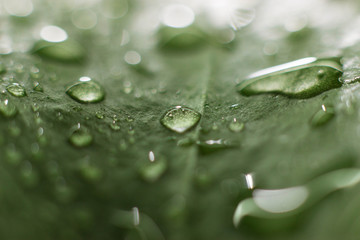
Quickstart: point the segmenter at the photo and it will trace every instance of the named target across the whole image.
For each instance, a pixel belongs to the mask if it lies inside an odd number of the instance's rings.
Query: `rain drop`
[[[189,108],[180,106],[176,106],[165,113],[165,115],[161,118],[160,122],[167,128],[178,133],[183,133],[187,131],[196,126],[199,121],[201,117],[200,113],[196,112],[196,111]]]
[[[22,86],[17,83],[13,83],[13,84],[8,85],[6,88],[8,92],[12,95],[16,97],[22,97],[26,96],[26,92],[23,86]]]
[[[3,100],[5,101],[0,101],[0,113],[5,117],[9,118],[14,117],[17,113],[17,109],[15,105],[11,103],[8,99]]]
[[[81,81],[69,87],[66,91],[67,94],[72,98],[77,101],[81,103],[94,103],[99,102],[103,100],[105,96],[105,92],[103,88],[97,82],[91,81]]]
[[[244,128],[244,124],[245,123],[239,122],[235,117],[231,123],[230,123],[228,127],[229,127],[229,129],[233,132],[239,132],[243,130]]]
[[[333,108],[328,106],[322,105],[321,109],[312,117],[311,122],[310,122],[313,127],[319,127],[324,125],[334,118],[335,114],[335,112]]]
[[[93,140],[93,138],[89,131],[86,128],[82,127],[81,128],[80,122],[76,127],[76,128],[71,134],[69,138],[70,143],[74,146],[77,147],[85,147],[91,144]]]
[[[342,85],[338,78],[342,75],[342,68],[338,60],[334,58],[324,59],[318,59],[313,57],[309,57],[269,68],[259,71],[250,75],[248,78],[237,85],[237,90],[243,95],[248,96],[266,93],[278,93],[289,97],[300,98],[309,98],[320,94],[331,89],[340,87]]]

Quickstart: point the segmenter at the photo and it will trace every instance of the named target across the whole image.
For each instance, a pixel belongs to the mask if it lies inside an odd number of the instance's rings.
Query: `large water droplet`
[[[5,117],[9,118],[15,116],[17,112],[17,110],[16,106],[11,103],[7,98],[6,100],[2,101],[0,101],[0,113]]]
[[[99,102],[103,100],[105,96],[105,92],[103,88],[97,83],[93,81],[85,81],[83,82],[79,82],[69,87],[66,92],[70,97],[79,102],[84,103],[94,103]]]
[[[318,59],[313,57],[309,57],[262,70],[252,74],[237,86],[237,90],[243,95],[248,96],[266,93],[277,93],[296,98],[307,98],[315,96],[331,89],[340,87],[341,85],[339,78],[342,74],[342,68],[338,60],[334,58],[324,59]]]
[[[311,120],[311,125],[314,127],[319,127],[324,125],[330,121],[335,116],[335,112],[333,108],[331,107],[327,107],[324,105],[322,105],[322,108],[315,114]]]
[[[176,132],[181,133],[182,133],[194,127],[199,121],[201,117],[200,113],[196,112],[196,111],[189,108],[180,106],[176,106],[176,107],[169,110],[160,120],[163,125],[169,129]]]
[[[80,126],[80,124],[79,123],[76,127],[76,128],[71,134],[69,140],[72,145],[76,147],[85,147],[91,144],[93,140],[93,138],[89,131],[85,128]]]
[[[83,61],[85,57],[85,51],[83,47],[78,42],[68,39],[62,42],[49,42],[42,40],[38,41],[33,48],[34,53],[38,54],[42,57],[62,62],[68,62],[70,63]]]
[[[12,95],[16,97],[22,97],[26,96],[26,92],[24,88],[25,87],[23,87],[17,83],[13,83],[13,84],[8,85],[6,89],[7,89],[8,92]]]

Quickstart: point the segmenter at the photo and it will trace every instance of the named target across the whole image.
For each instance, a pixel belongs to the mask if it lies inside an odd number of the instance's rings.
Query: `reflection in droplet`
[[[77,101],[81,103],[94,103],[102,101],[105,97],[105,92],[103,88],[98,83],[93,81],[88,77],[82,77],[79,82],[69,87],[66,91],[67,94],[72,98]]]
[[[150,162],[154,162],[155,160],[155,155],[153,151],[150,151],[148,155],[149,157]]]
[[[140,223],[140,216],[139,209],[137,207],[133,207],[135,208],[132,208],[133,216],[133,222],[134,226],[138,226]]]
[[[190,25],[194,22],[195,18],[195,15],[192,9],[184,5],[180,4],[173,4],[164,8],[162,17],[162,21],[164,25],[175,28],[182,28],[186,27]]]
[[[12,95],[16,97],[22,97],[26,96],[26,92],[23,86],[22,86],[17,83],[13,83],[13,84],[8,85],[6,88],[7,91]]]
[[[5,117],[10,118],[16,115],[17,113],[17,109],[15,105],[7,99],[3,100],[5,101],[0,101],[0,113]]]
[[[141,56],[138,52],[134,51],[130,51],[126,52],[126,53],[124,57],[124,59],[128,64],[133,65],[139,64],[141,61]]]
[[[331,89],[340,87],[342,85],[339,79],[342,73],[342,68],[338,59],[334,58],[328,59],[318,59],[313,57],[309,57],[262,70],[252,74],[245,80],[238,84],[237,88],[240,93],[246,96],[256,95],[264,93],[277,93],[296,98],[307,98],[315,96]],[[323,74],[319,75],[320,70]]]
[[[42,28],[40,32],[40,37],[44,40],[48,42],[61,42],[65,41],[68,37],[67,33],[61,28],[56,26],[50,25]]]
[[[198,140],[197,144],[202,153],[209,153],[220,150],[237,147],[239,146],[239,143],[224,139],[209,139],[211,140],[199,141]]]
[[[33,12],[33,4],[31,0],[4,0],[3,2],[5,10],[10,14],[19,17],[25,17],[29,15]]]
[[[71,17],[72,22],[77,28],[82,29],[91,29],[96,26],[97,22],[97,16],[95,12],[89,9],[83,9],[75,11],[72,14],[72,19]]]
[[[333,108],[329,106],[327,107],[323,104],[320,110],[315,114],[311,120],[311,125],[314,127],[319,127],[324,125],[334,118],[335,114],[335,112]]]
[[[183,133],[197,125],[201,117],[200,113],[196,112],[196,111],[189,108],[180,106],[176,106],[176,107],[171,109],[165,113],[165,115],[161,118],[160,122],[167,128],[171,130],[179,133]]]
[[[245,174],[245,178],[246,184],[248,189],[254,189],[255,183],[254,185],[254,181],[253,174],[249,173],[250,174]]]

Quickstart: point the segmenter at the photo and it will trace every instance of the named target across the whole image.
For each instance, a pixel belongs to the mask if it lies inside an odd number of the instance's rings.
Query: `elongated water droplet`
[[[85,147],[91,144],[93,140],[93,138],[89,131],[85,128],[80,126],[80,124],[79,123],[75,130],[71,133],[69,140],[72,145],[76,147]]]
[[[314,127],[319,127],[324,125],[330,121],[335,116],[335,112],[333,108],[328,106],[322,105],[322,108],[315,114],[311,120],[311,125]]]
[[[223,139],[209,139],[211,140],[199,141],[197,142],[197,146],[198,145],[201,152],[204,153],[204,154],[213,152],[219,150],[236,147],[239,146],[239,143]]]
[[[34,85],[33,91],[34,90],[38,92],[44,92],[44,90],[42,86],[39,82],[34,82],[33,86]]]
[[[94,103],[99,102],[103,100],[105,96],[105,92],[103,88],[99,84],[95,82],[90,80],[90,81],[79,82],[69,87],[66,92],[70,97],[77,101],[81,103]],[[80,80],[82,79],[81,77]]]
[[[8,92],[12,95],[16,97],[22,97],[26,96],[26,92],[23,86],[22,86],[17,83],[13,83],[13,84],[8,85],[6,89],[7,89]]]
[[[318,59],[313,57],[309,57],[262,70],[252,74],[244,81],[237,85],[237,90],[243,95],[248,96],[266,93],[278,93],[289,97],[300,98],[307,98],[315,96],[331,89],[340,87],[341,85],[339,78],[342,74],[342,68],[338,60],[334,58],[324,59]]]
[[[85,51],[81,45],[77,42],[73,40],[68,39],[68,40],[61,42],[49,42],[42,40],[38,41],[35,45],[33,49],[34,53],[35,53],[42,57],[62,62],[69,63],[82,62],[85,58]]]
[[[194,127],[199,121],[201,117],[200,113],[196,112],[196,111],[189,108],[180,106],[176,106],[176,107],[171,109],[164,115],[160,121],[164,126],[173,131],[180,133],[182,133]]]
[[[11,103],[7,98],[6,100],[2,101],[0,101],[0,113],[5,117],[9,118],[15,116],[17,114],[17,110],[16,106]]]
[[[244,128],[244,124],[245,123],[239,122],[235,117],[231,123],[230,123],[228,127],[229,127],[229,129],[233,132],[239,132],[243,130]]]

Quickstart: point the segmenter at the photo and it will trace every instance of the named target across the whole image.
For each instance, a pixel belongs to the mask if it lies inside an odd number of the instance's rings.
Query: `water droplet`
[[[35,82],[33,83],[34,87],[33,90],[34,90],[38,92],[44,92],[44,90],[42,86],[39,82]]]
[[[17,83],[13,83],[13,84],[8,85],[6,88],[8,92],[12,95],[16,97],[22,97],[26,96],[26,92],[24,88],[25,87],[23,87]]]
[[[237,9],[231,14],[230,19],[231,17],[230,23],[231,27],[235,30],[238,30],[246,26],[252,22],[255,18],[255,9]]]
[[[8,99],[3,100],[5,101],[0,101],[0,113],[5,117],[9,118],[15,116],[17,114],[17,110],[16,106],[11,103]]]
[[[22,158],[22,154],[18,151],[16,149],[14,145],[10,145],[6,148],[5,153],[6,159],[8,163],[14,165],[18,165],[20,162]]]
[[[72,145],[76,147],[85,147],[91,144],[93,140],[93,138],[89,131],[85,128],[80,126],[80,124],[79,123],[76,127],[76,128],[71,134],[69,140]]]
[[[237,86],[238,91],[245,96],[255,95],[265,93],[277,93],[296,98],[307,98],[315,96],[331,89],[340,87],[341,85],[339,78],[342,73],[342,68],[338,60],[334,58],[324,59],[318,59],[313,57],[309,57],[259,71],[251,75]],[[319,77],[319,71],[322,72]]]
[[[120,124],[117,120],[113,120],[111,124],[110,123],[110,128],[114,130],[115,131],[119,131],[121,128]]]
[[[193,145],[195,142],[195,140],[191,138],[184,138],[179,140],[178,139],[177,146],[183,147],[187,147]]]
[[[244,128],[244,124],[245,123],[239,122],[235,117],[231,123],[230,123],[228,127],[229,127],[229,129],[233,132],[239,132],[243,130]]]
[[[79,102],[84,103],[94,103],[99,102],[103,100],[105,96],[105,92],[103,88],[97,83],[93,81],[83,81],[75,84],[69,87],[66,92],[70,97]]]
[[[72,19],[71,17],[72,22],[77,28],[82,29],[90,29],[96,26],[97,22],[97,16],[95,12],[89,9],[79,9],[81,10],[74,11],[72,14]]]
[[[322,105],[322,108],[315,114],[311,120],[311,125],[314,127],[319,127],[324,125],[334,118],[335,114],[335,112],[333,108],[328,106]]]
[[[101,178],[103,174],[103,172],[98,168],[94,166],[86,164],[86,165],[81,166],[80,171],[83,178],[89,181],[94,182],[99,181]]]
[[[67,39],[66,41],[60,42],[49,42],[41,40],[36,43],[33,48],[33,52],[37,54],[42,57],[62,62],[69,63],[82,62],[85,58],[85,51],[83,47],[77,42],[73,40]]]
[[[128,1],[126,0],[105,0],[100,3],[102,3],[101,7],[101,11],[103,15],[109,18],[115,19],[123,17],[128,11]]]
[[[30,0],[9,0],[4,2],[3,1],[5,10],[10,14],[14,16],[21,17],[25,17],[29,15],[33,12],[34,7],[33,6],[33,2]]]
[[[141,56],[138,52],[134,51],[128,51],[127,53],[126,51],[124,58],[125,62],[131,65],[136,65],[140,63],[141,61]]]
[[[180,106],[176,106],[168,111],[160,120],[163,125],[167,128],[178,133],[182,133],[187,131],[196,126],[199,121],[201,117],[200,113],[196,112],[196,111],[189,108]]]
[[[201,152],[205,154],[208,153],[214,152],[215,151],[229,148],[238,147],[239,145],[239,143],[227,140],[221,139],[210,139],[212,140],[198,141],[197,144]]]
[[[42,28],[40,32],[40,37],[44,40],[48,42],[61,42],[65,41],[68,37],[67,33],[61,28],[57,26],[50,25]]]
[[[32,187],[36,185],[37,184],[39,179],[38,175],[33,168],[32,164],[28,161],[25,161],[22,165],[20,169],[20,173],[23,181],[25,185]]]
[[[149,161],[141,166],[138,171],[142,179],[148,182],[154,182],[158,180],[165,172],[167,168],[167,160],[160,156],[155,158],[155,156],[153,152],[149,152]]]
[[[105,117],[105,116],[102,112],[98,111],[97,111],[95,115],[98,119],[104,119]]]

